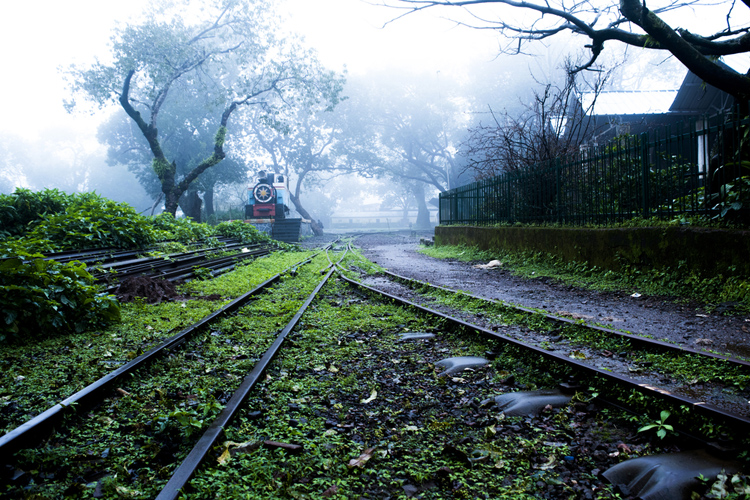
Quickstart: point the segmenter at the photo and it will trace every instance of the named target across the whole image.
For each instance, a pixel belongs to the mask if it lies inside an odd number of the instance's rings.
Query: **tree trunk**
[[[214,215],[215,211],[214,210],[214,205],[213,200],[214,194],[214,190],[213,185],[205,190],[204,194],[203,201],[205,205],[205,211],[207,219]]]
[[[321,236],[324,234],[323,230],[320,226],[317,221],[313,219],[303,206],[301,204],[299,197],[290,192],[290,198],[294,205],[296,209],[300,214],[303,218],[311,221],[311,227],[315,236]]]
[[[416,224],[416,229],[430,229],[430,213],[425,201],[424,184],[420,183],[416,183],[412,189],[412,192],[415,197],[417,203],[418,209]]]
[[[174,217],[179,204],[182,192],[175,188],[169,189],[163,187],[162,191],[165,196],[165,212],[171,213]]]
[[[194,222],[201,223],[201,209],[202,201],[197,192],[195,191],[188,191],[180,200],[180,207],[186,216],[192,218]]]

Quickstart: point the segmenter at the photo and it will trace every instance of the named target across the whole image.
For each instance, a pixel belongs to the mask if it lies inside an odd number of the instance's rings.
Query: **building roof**
[[[672,104],[677,96],[679,90],[650,90],[648,91],[610,91],[600,92],[596,99],[594,110],[594,115],[635,115],[668,113]],[[584,109],[588,109],[595,97],[595,93],[583,93],[580,98]]]
[[[714,114],[731,108],[733,100],[729,95],[706,83],[692,72],[688,72],[683,82],[677,97],[670,108],[670,112],[684,114]],[[746,65],[748,59],[745,53],[737,57],[723,58],[720,63],[736,71]]]

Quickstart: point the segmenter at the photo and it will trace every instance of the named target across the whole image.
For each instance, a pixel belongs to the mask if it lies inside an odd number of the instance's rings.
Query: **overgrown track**
[[[690,354],[708,357],[725,362],[750,371],[750,362],[746,360],[711,352],[678,345],[650,338],[642,335],[603,327],[582,321],[554,315],[546,312],[503,302],[436,285],[413,279],[387,271],[381,273],[407,285],[412,289],[417,288],[428,287],[451,294],[460,295],[531,315],[538,315],[562,327],[569,325],[575,325],[601,334],[623,338],[633,343],[657,350],[669,351],[679,354]]]
[[[750,425],[750,407],[746,385],[750,379],[750,365],[747,361],[679,346],[566,318],[551,315],[519,306],[502,303],[437,286],[384,271],[384,276],[410,287],[410,291],[430,289],[455,297],[472,299],[496,307],[507,314],[508,310],[547,320],[551,323],[543,329],[514,330],[514,336],[502,334],[494,330],[507,326],[497,321],[491,329],[408,300],[402,297],[350,280],[351,284],[420,310],[427,314],[437,315],[458,326],[472,330],[482,335],[515,345],[561,365],[570,365],[581,373],[602,378],[616,385],[631,388],[653,398],[664,400],[676,407],[685,406],[692,408],[695,412],[740,428]],[[669,385],[659,383],[656,379],[678,378],[667,370],[673,359],[684,359],[688,355],[697,366],[692,370],[700,372],[701,363],[719,364],[737,375],[744,389],[733,398],[725,391],[726,383],[714,380],[703,380],[699,390],[685,387],[671,379]],[[659,369],[636,378],[619,374],[633,371],[634,359],[639,357],[639,350],[664,352],[667,356]],[[628,349],[621,356],[604,349],[588,346],[580,341],[571,340],[564,335],[566,327],[577,330],[574,335],[578,338],[596,338],[607,337],[620,339],[616,342],[621,349]],[[700,393],[708,397],[704,399],[688,397],[685,393]],[[435,304],[435,299],[422,297],[420,301]],[[485,314],[479,314],[483,323],[488,324]],[[643,363],[648,367],[653,366],[653,360]],[[605,360],[606,368],[601,367]]]
[[[348,245],[326,249],[327,265],[322,254],[293,266],[282,281],[279,274],[159,345],[159,361],[155,349],[134,359],[128,372],[117,370],[54,407],[34,431],[22,427],[0,438],[0,456],[7,457],[10,475],[0,479],[0,492],[12,498],[40,495],[156,497],[165,500],[181,496],[203,498],[341,498],[413,496],[422,491],[440,491],[429,498],[472,497],[503,498],[521,490],[549,498],[580,497],[586,489],[602,488],[585,444],[562,445],[560,441],[584,443],[591,435],[581,433],[581,425],[556,431],[551,426],[585,418],[590,400],[574,401],[567,409],[528,421],[530,445],[515,441],[525,423],[513,420],[507,450],[498,443],[504,419],[477,403],[495,392],[517,389],[496,363],[451,377],[436,376],[435,365],[441,357],[509,348],[504,356],[523,351],[549,373],[558,370],[562,379],[574,370],[579,376],[638,391],[673,406],[690,406],[692,411],[735,428],[748,427],[749,418],[658,391],[555,351],[512,337],[521,331],[503,324],[504,334],[466,319],[469,314],[454,304],[451,314],[416,302],[437,302],[431,295],[406,300],[365,285],[352,269],[363,264]],[[415,328],[426,328],[437,333],[435,342],[408,344],[392,338]],[[584,472],[570,483],[543,475],[557,467],[564,471],[580,468]],[[563,337],[587,326],[565,319],[548,329]],[[62,425],[91,428],[75,443]],[[615,460],[620,441],[612,442],[600,465]],[[462,449],[479,441],[480,455]],[[538,462],[524,462],[540,448]],[[489,307],[508,307],[484,302],[484,320]],[[524,315],[538,319],[537,311],[521,310]],[[62,418],[66,408],[80,417]],[[590,410],[591,420],[602,418],[598,410]],[[594,328],[596,335],[620,333]],[[18,452],[44,440],[42,447]],[[422,292],[424,283],[410,283]],[[705,357],[714,363],[730,361]],[[632,360],[636,348],[627,347]],[[521,479],[533,473],[531,482]],[[342,263],[349,256],[348,270]]]
[[[169,256],[169,259],[161,258],[144,258],[120,263],[115,266],[110,266],[106,272],[99,272],[95,274],[98,282],[110,281],[112,276],[108,272],[114,272],[115,279],[119,283],[130,277],[143,275],[155,278],[165,279],[170,281],[190,279],[195,276],[196,269],[206,269],[211,271],[212,275],[216,276],[233,268],[240,262],[246,259],[259,257],[270,253],[270,248],[254,244],[241,253],[227,256],[213,257],[211,252],[199,251]],[[105,290],[109,293],[114,293],[119,285],[111,285]]]
[[[269,254],[271,250],[267,245],[256,244],[246,245],[236,240],[224,238],[219,240],[221,246],[177,253],[154,256],[143,256],[149,250],[122,251],[111,248],[61,252],[48,255],[44,258],[64,262],[79,261],[86,264],[98,284],[106,284],[105,293],[115,293],[120,283],[128,278],[136,276],[146,276],[174,281],[194,278],[197,269],[209,270],[212,276],[217,276],[232,269],[239,263],[245,260]]]
[[[70,250],[45,254],[45,260],[53,260],[64,263],[65,262],[78,261],[92,265],[96,264],[105,265],[129,260],[158,249],[122,250],[111,247],[105,248],[96,248],[76,250]],[[228,251],[241,249],[244,245],[236,239],[220,237],[216,239],[222,246],[217,248]],[[181,254],[172,254],[172,256],[177,256]],[[186,254],[193,253],[188,251]]]
[[[281,348],[288,335],[298,324],[303,314],[332,275],[336,269],[336,264],[330,259],[329,246],[325,250],[329,263],[327,272],[293,317],[279,333],[272,344],[245,378],[221,413],[214,421],[172,476],[164,488],[157,497],[157,500],[169,500],[176,499],[221,435],[225,426],[229,424],[246,400],[251,391]],[[343,259],[349,248],[340,256],[339,262]]]
[[[0,437],[0,456],[9,456],[20,449],[34,446],[49,436],[49,431],[61,423],[62,419],[74,412],[79,412],[99,404],[106,395],[127,377],[134,375],[137,370],[146,366],[182,344],[202,329],[209,326],[218,319],[239,310],[257,295],[279,280],[284,273],[310,263],[312,259],[307,259],[268,279],[220,309],[158,344],[158,345],[89,385],[13,430]]]

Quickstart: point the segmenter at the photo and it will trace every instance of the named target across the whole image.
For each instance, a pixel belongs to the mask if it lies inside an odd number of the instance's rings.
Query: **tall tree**
[[[363,138],[355,156],[367,161],[358,161],[361,174],[386,178],[391,182],[403,186],[411,193],[418,209],[418,226],[429,225],[429,213],[425,199],[427,195],[425,190],[444,191],[454,186],[460,169],[456,155],[467,126],[467,103],[451,96],[447,88],[441,88],[435,83],[436,75],[430,75],[419,87],[390,82],[385,78],[370,77],[369,82],[355,82],[347,114],[346,132]]]
[[[161,114],[160,120],[164,129],[173,131],[162,138],[162,147],[166,156],[174,159],[178,177],[184,177],[204,159],[209,155],[213,146],[213,134],[217,127],[216,115],[209,112],[197,99],[183,98],[176,107],[178,112],[174,112],[171,106]],[[107,146],[107,160],[110,165],[121,164],[134,173],[141,184],[156,202],[163,199],[160,181],[150,164],[152,154],[148,144],[135,123],[122,113],[113,113],[108,120],[100,125],[97,136],[99,142]],[[188,201],[195,192],[202,192],[205,214],[210,217],[214,212],[214,193],[218,186],[246,181],[249,168],[247,159],[232,146],[233,133],[229,132],[227,136],[228,153],[225,159],[214,167],[207,170],[191,184],[180,200],[180,207],[187,216],[200,221],[200,206],[190,207]]]
[[[337,170],[347,169],[346,164],[340,161],[342,156],[339,146],[339,138],[343,133],[330,104],[301,99],[297,105],[286,108],[283,113],[276,113],[273,117],[259,110],[249,115],[245,125],[248,135],[242,146],[248,151],[252,151],[265,162],[268,168],[276,173],[284,174],[289,182],[290,198],[297,211],[303,218],[311,220],[314,234],[319,235],[323,234],[323,229],[305,207],[302,201],[303,186],[315,181],[321,173],[332,173]],[[343,87],[343,79],[330,80],[338,87],[337,94]]]
[[[602,2],[583,2],[507,0],[380,0],[380,4],[405,10],[403,15],[441,7],[463,10],[464,17],[457,22],[473,27],[496,30],[509,41],[502,50],[507,53],[522,53],[529,42],[547,39],[566,32],[587,38],[590,59],[573,70],[579,71],[593,67],[608,42],[616,42],[645,49],[667,51],[675,57],[687,68],[707,83],[746,103],[750,97],[750,76],[736,71],[720,63],[717,57],[750,52],[750,28],[737,22],[744,22],[736,12],[750,7],[750,2],[732,0],[719,3],[696,0],[670,0],[647,7],[645,0],[606,0]],[[695,27],[692,31],[682,27],[674,28],[666,21],[671,11],[678,11],[692,17]],[[705,17],[708,13],[722,28],[710,33],[698,34],[708,23]],[[699,17],[692,14],[691,7],[707,6]],[[522,15],[516,17],[510,9],[517,9]]]
[[[174,215],[180,198],[197,178],[226,158],[225,143],[230,116],[242,108],[255,105],[269,111],[285,105],[288,94],[324,101],[335,101],[337,97],[328,83],[333,75],[322,70],[313,54],[301,49],[293,38],[278,37],[278,23],[273,11],[274,3],[263,0],[206,0],[198,6],[186,0],[163,0],[153,7],[142,23],[117,29],[112,37],[111,64],[98,62],[88,68],[71,67],[68,71],[72,92],[101,106],[117,102],[136,125],[147,142],[152,155],[152,168],[159,180],[167,211]],[[212,138],[212,151],[183,176],[179,176],[175,157],[168,157],[163,144],[164,136],[175,130],[159,131],[161,112],[172,103],[171,94],[178,87],[182,94],[201,100],[214,109],[217,125]],[[75,105],[75,99],[66,103],[71,110]]]

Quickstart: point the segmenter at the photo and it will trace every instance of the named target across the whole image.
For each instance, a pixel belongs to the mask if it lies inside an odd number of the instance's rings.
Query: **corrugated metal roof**
[[[628,115],[668,113],[671,105],[678,94],[678,90],[653,90],[649,91],[608,91],[599,93],[594,108],[594,115]],[[581,98],[583,108],[587,110],[595,96],[595,93],[582,93]]]
[[[693,73],[689,71],[684,80],[678,95],[669,110],[675,113],[690,114],[713,114],[730,109],[733,103],[733,99],[726,93],[706,83],[700,78]],[[731,62],[736,65],[736,68],[729,65],[724,59],[718,63],[724,66],[736,70],[746,64],[748,57],[732,57]]]

